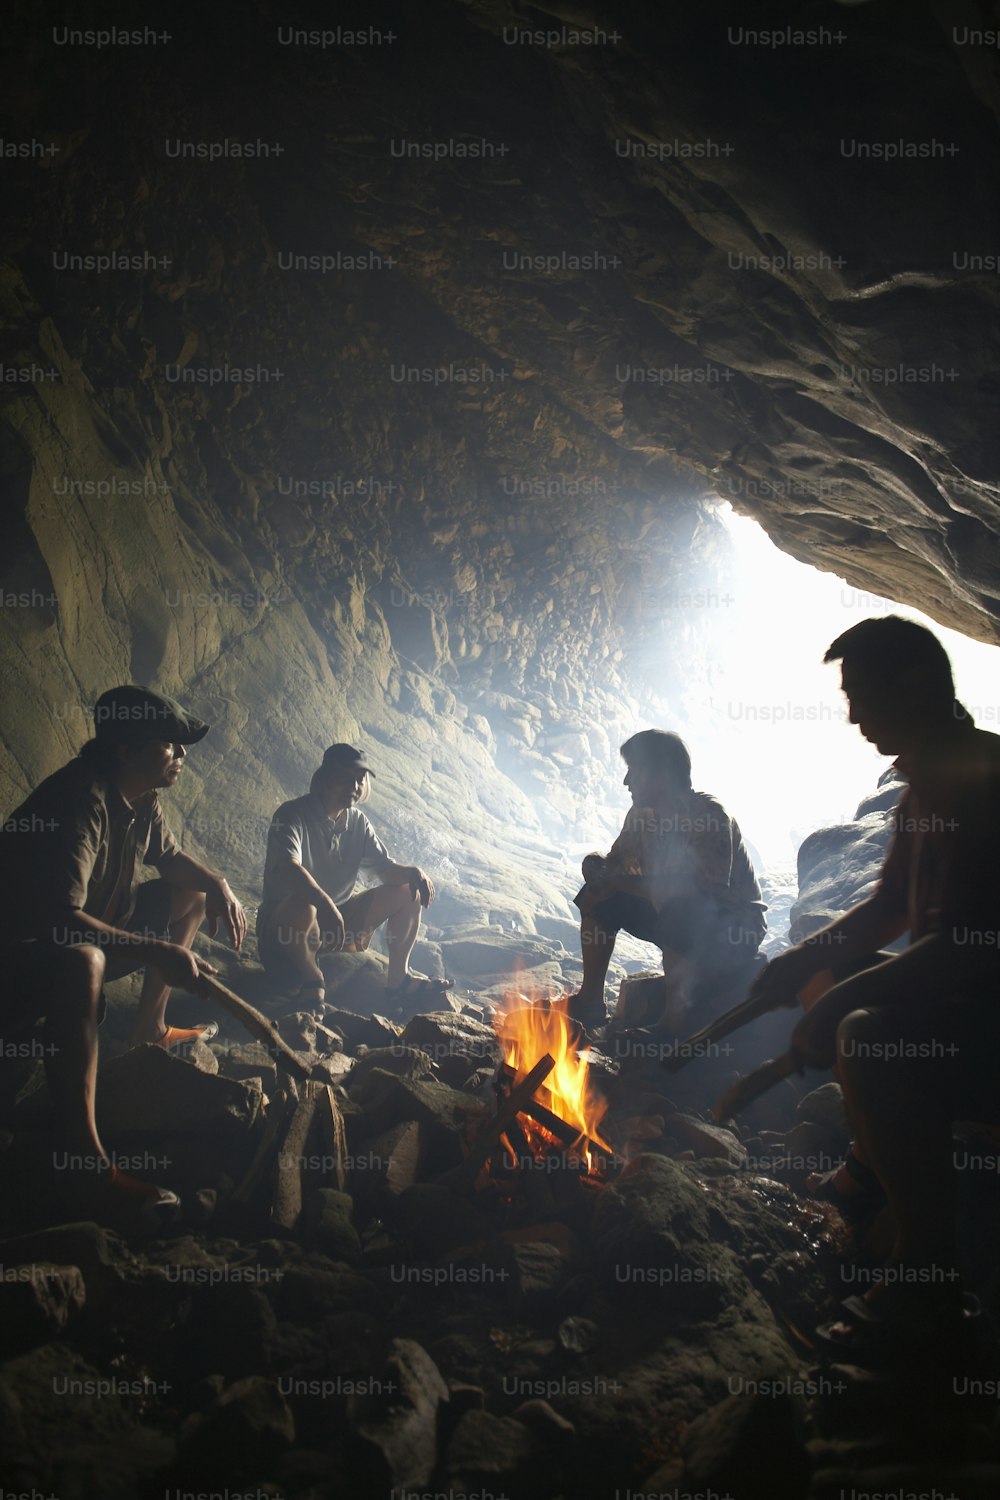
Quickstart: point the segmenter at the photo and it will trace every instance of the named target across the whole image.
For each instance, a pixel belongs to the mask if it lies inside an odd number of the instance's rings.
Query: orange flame
[[[587,1142],[595,1142],[613,1156],[613,1150],[599,1134],[599,1126],[607,1108],[607,1101],[589,1082],[589,1048],[578,1052],[570,1040],[573,1034],[566,1009],[567,999],[529,1001],[521,994],[507,995],[494,1016],[494,1026],[504,1048],[505,1063],[515,1070],[515,1086],[546,1053],[554,1059],[555,1066],[535,1093],[539,1102],[585,1138],[581,1151],[589,1171],[593,1169],[593,1154]],[[542,1127],[528,1127],[528,1136],[537,1138]]]

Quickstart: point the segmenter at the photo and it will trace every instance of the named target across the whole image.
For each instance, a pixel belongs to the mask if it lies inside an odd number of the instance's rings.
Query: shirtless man
[[[961,1325],[963,1303],[957,1268],[956,1203],[951,1127],[953,1120],[1000,1121],[1000,862],[1000,737],[977,729],[955,695],[949,660],[938,639],[923,627],[894,615],[861,621],[831,644],[824,660],[842,662],[842,682],[852,721],[881,753],[891,755],[910,783],[896,811],[896,833],[874,894],[844,915],[772,961],[756,986],[756,995],[772,994],[775,1005],[790,1004],[809,979],[832,966],[862,962],[908,931],[909,947],[830,988],[795,1026],[790,1045],[802,1066],[838,1069],[855,1137],[852,1155],[832,1184],[848,1199],[881,1188],[893,1209],[896,1232],[893,1272],[850,1305],[858,1324],[875,1322],[933,1339],[941,1329]]]

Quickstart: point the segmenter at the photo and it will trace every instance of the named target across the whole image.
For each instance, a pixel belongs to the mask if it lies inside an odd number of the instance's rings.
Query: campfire
[[[503,1133],[512,1150],[513,1160],[557,1156],[587,1175],[599,1176],[615,1153],[599,1131],[608,1103],[590,1082],[589,1048],[578,1051],[574,1043],[575,1029],[567,1016],[566,999],[527,1001],[520,995],[510,997],[496,1013],[493,1021],[505,1054],[497,1079],[498,1108],[505,1121]]]

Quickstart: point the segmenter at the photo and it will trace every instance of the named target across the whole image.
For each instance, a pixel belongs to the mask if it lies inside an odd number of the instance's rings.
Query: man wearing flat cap
[[[372,770],[361,751],[343,742],[327,748],[307,795],[283,804],[274,815],[268,836],[261,906],[257,916],[259,957],[270,977],[303,1005],[325,999],[325,980],[317,958],[336,951],[364,951],[376,929],[386,923],[389,961],[386,998],[390,1001],[433,1001],[447,991],[447,982],[427,980],[409,972],[408,962],[419,931],[422,907],[428,906],[434,895],[433,883],[419,867],[395,864],[358,804],[368,800]],[[361,872],[381,882],[353,894]]]
[[[6,996],[0,1003],[0,1026],[6,1037],[30,1030],[45,1016],[46,1068],[61,1144],[98,1176],[87,1180],[87,1191],[102,1192],[109,1204],[147,1197],[170,1203],[174,1196],[122,1174],[99,1143],[94,1115],[98,1025],[105,1011],[102,981],[145,969],[132,1040],[168,1046],[216,1033],[217,1025],[182,1030],[166,1025],[165,1012],[171,986],[191,987],[201,973],[215,970],[190,951],[194,935],[207,915],[213,937],[221,922],[234,948],[239,950],[246,932],[246,917],[224,877],[181,851],[163,816],[158,792],[177,784],[189,746],[201,740],[210,728],[171,700],[142,686],[122,686],[103,693],[94,708],[95,733],[76,758],[43,781],[4,821],[0,838],[0,966],[6,980]],[[140,884],[141,867],[152,866],[159,877]]]

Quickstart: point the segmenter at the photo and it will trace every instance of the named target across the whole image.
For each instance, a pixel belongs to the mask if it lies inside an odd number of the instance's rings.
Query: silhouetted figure
[[[221,921],[234,948],[240,949],[247,928],[244,912],[224,878],[181,851],[164,818],[158,792],[177,783],[189,745],[200,741],[210,728],[172,701],[143,687],[125,686],[104,692],[94,708],[95,734],[75,759],[49,777],[4,821],[0,849],[3,898],[0,907],[0,957],[6,993],[0,1012],[5,1036],[30,1032],[44,1015],[47,1077],[65,1154],[80,1161],[86,1195],[107,1210],[141,1198],[175,1203],[174,1195],[132,1179],[113,1166],[97,1135],[94,1110],[98,1026],[106,1011],[102,982],[145,968],[132,1040],[168,1046],[217,1031],[217,1025],[183,1030],[166,1026],[165,1011],[171,986],[191,986],[202,972],[216,971],[189,950],[195,934],[207,914],[214,935]],[[155,867],[159,878],[139,884],[142,866]]]
[[[620,749],[628,769],[624,781],[634,805],[608,855],[589,854],[583,861],[584,886],[574,900],[580,909],[584,978],[579,992],[570,999],[570,1014],[584,1026],[601,1025],[606,1018],[604,986],[618,931],[623,929],[661,948],[667,995],[664,1019],[668,1026],[680,1026],[686,1011],[730,983],[735,972],[751,962],[767,929],[761,892],[738,825],[714,797],[692,790],[690,756],[678,735],[653,729],[633,735]]]
[[[359,750],[341,742],[327,749],[307,795],[283,804],[275,813],[268,836],[262,899],[256,922],[260,957],[269,976],[305,1005],[325,999],[325,979],[317,960],[329,952],[366,950],[374,931],[386,923],[389,960],[386,1000],[431,1002],[449,989],[446,981],[431,981],[410,973],[408,964],[420,927],[421,911],[435,896],[433,883],[419,867],[395,864],[358,804],[369,799],[371,769]],[[361,871],[376,877],[382,883],[353,894]]]
[[[835,1336],[858,1340],[873,1322],[886,1337],[934,1338],[968,1324],[958,1277],[951,1126],[952,1120],[1000,1121],[1000,868],[1000,737],[977,729],[955,698],[949,658],[935,636],[914,622],[891,616],[862,621],[833,642],[824,660],[839,660],[852,723],[883,754],[891,755],[909,783],[896,812],[896,832],[874,895],[772,962],[756,986],[786,1005],[812,976],[832,967],[861,962],[908,931],[909,947],[830,988],[795,1026],[791,1048],[803,1066],[838,1069],[855,1137],[853,1153],[832,1184],[848,1200],[883,1189],[895,1216],[894,1271],[852,1305],[857,1327],[836,1329]]]

